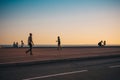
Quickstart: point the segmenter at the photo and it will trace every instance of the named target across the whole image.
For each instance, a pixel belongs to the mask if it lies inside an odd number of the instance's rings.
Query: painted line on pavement
[[[75,74],[76,73],[87,72],[89,70],[79,70],[81,71],[77,71],[67,72],[55,74],[48,75],[36,77],[24,79],[22,80],[31,80],[40,79],[52,77],[65,75]]]
[[[120,67],[120,65],[116,65],[112,66],[109,66],[109,68],[116,68]]]

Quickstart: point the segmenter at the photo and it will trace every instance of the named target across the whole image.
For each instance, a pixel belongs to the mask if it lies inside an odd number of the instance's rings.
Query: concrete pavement
[[[101,58],[116,57],[120,57],[120,47],[104,47],[106,48],[90,47],[82,48],[76,47],[78,48],[64,48],[60,51],[59,51],[55,48],[33,48],[33,55],[25,54],[25,50],[26,52],[27,48],[0,48],[0,66],[21,65],[34,64],[43,63],[63,61],[76,60],[92,59],[93,58]]]

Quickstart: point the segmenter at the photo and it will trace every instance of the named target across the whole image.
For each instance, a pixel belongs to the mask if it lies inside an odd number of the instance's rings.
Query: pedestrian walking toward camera
[[[61,41],[59,35],[56,42],[58,42],[58,45],[57,50],[61,50],[62,49],[61,46]]]
[[[32,48],[34,43],[33,42],[32,37],[32,33],[29,33],[28,42],[29,49],[26,51],[26,55],[29,51],[30,53],[31,56],[32,54]]]

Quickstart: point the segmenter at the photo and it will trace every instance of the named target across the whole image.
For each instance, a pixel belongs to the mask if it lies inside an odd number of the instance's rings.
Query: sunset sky
[[[34,44],[43,44],[41,45],[48,44],[56,44],[57,35],[61,37],[61,41],[63,45],[69,44],[70,45],[82,45],[86,44],[90,45],[92,44],[96,45],[100,40],[106,40],[108,45],[120,45],[120,0],[0,0],[0,44],[11,44],[15,41],[20,43],[22,39],[26,45],[27,43],[27,39],[29,35],[29,33],[33,33],[33,38]]]

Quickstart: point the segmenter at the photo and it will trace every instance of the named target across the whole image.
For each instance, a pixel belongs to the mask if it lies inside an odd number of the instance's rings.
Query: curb
[[[13,67],[24,66],[37,65],[43,64],[56,63],[63,63],[64,61],[64,63],[68,62],[77,61],[83,61],[92,60],[103,59],[116,58],[120,58],[120,54],[116,54],[118,55],[112,55],[98,56],[94,56],[88,57],[90,56],[86,57],[75,58],[61,59],[51,60],[37,61],[21,62],[13,63],[2,63],[1,62],[0,67]]]

